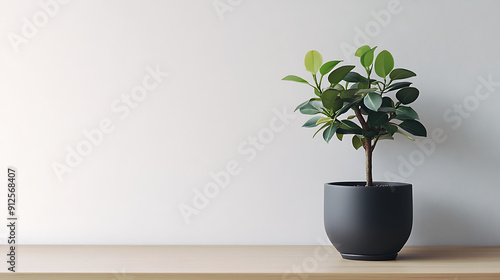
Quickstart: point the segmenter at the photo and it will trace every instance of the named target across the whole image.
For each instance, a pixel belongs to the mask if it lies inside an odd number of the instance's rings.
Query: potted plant
[[[411,135],[425,137],[427,133],[425,127],[418,121],[419,117],[416,111],[408,105],[416,100],[419,95],[418,89],[411,86],[411,82],[401,81],[416,75],[413,71],[400,68],[394,69],[394,57],[386,50],[381,51],[375,58],[376,47],[364,46],[358,48],[354,55],[358,57],[366,75],[352,71],[356,67],[352,65],[337,66],[342,62],[337,60],[324,63],[321,54],[316,51],[309,51],[305,57],[305,68],[313,75],[311,83],[300,77],[292,75],[286,76],[283,80],[299,82],[312,87],[315,96],[300,104],[296,109],[307,115],[315,115],[302,126],[307,127],[320,126],[313,136],[321,132],[325,141],[329,142],[334,135],[341,141],[348,135],[352,135],[352,145],[357,150],[363,146],[366,156],[366,181],[342,182],[325,183],[324,188],[324,210],[325,228],[329,239],[345,259],[366,260],[391,260],[396,258],[397,254],[407,241],[412,227],[412,184],[402,183],[373,181],[372,172],[372,155],[380,140],[393,139],[396,133],[413,140]],[[323,87],[324,77],[328,79],[328,86]]]

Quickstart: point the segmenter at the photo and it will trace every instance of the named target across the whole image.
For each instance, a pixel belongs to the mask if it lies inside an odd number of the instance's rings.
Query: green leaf
[[[357,94],[361,94],[359,95],[370,93],[375,92],[378,90],[374,88],[370,88],[368,89],[359,89],[357,93]]]
[[[324,63],[319,70],[320,74],[323,75],[324,75],[330,72],[337,64],[341,62],[342,61],[331,61]]]
[[[361,147],[363,146],[361,139],[356,135],[354,135],[352,139],[352,143],[353,147],[357,150]]]
[[[313,74],[316,74],[320,68],[323,62],[323,59],[320,53],[314,50],[310,50],[306,55],[304,61],[306,69]]]
[[[387,92],[398,89],[410,86],[413,83],[409,82],[400,82],[393,84],[387,88]]]
[[[318,95],[316,96],[321,97],[321,94],[317,88],[315,86],[314,91],[315,95]]]
[[[328,128],[324,130],[323,135],[324,140],[328,143],[330,143],[329,142],[335,133],[336,129],[337,131],[337,126],[336,126],[332,124]]]
[[[382,102],[381,107],[394,107],[394,103],[392,99],[391,98],[386,96],[382,98]]]
[[[394,125],[390,124],[384,124],[386,125],[382,125],[382,126],[391,136],[398,131],[398,127]]]
[[[341,122],[340,127],[342,130],[342,134],[361,134],[362,130],[357,124],[349,120],[344,120],[342,121]]]
[[[306,80],[300,77],[293,75],[289,75],[283,78],[282,79],[282,80],[293,81],[303,83],[309,84]]]
[[[331,121],[333,120],[329,117],[322,117],[324,118],[319,118],[321,119],[317,120],[316,124],[319,125],[319,124]]]
[[[316,101],[316,102],[321,100],[319,99],[321,98],[312,98],[300,104],[295,108],[294,112],[305,106],[306,104]],[[315,107],[319,109],[319,106],[313,106]]]
[[[317,124],[318,120],[319,120],[323,117],[319,116],[314,116],[316,117],[313,117],[306,122],[302,127],[315,127],[319,124]]]
[[[363,99],[359,98],[361,99],[356,99],[353,101],[345,105],[340,109],[337,112],[334,118],[335,119],[339,116],[346,112],[352,107],[360,102]]]
[[[367,78],[364,77],[358,73],[353,71],[350,71],[343,79],[344,81],[349,82],[366,82],[368,81]]]
[[[368,116],[368,120],[367,120],[371,127],[375,127],[380,126],[387,123],[389,120],[389,119],[386,113],[380,112],[370,112]]]
[[[309,103],[309,100],[306,101],[300,104],[295,108],[294,112],[305,106],[305,105]]]
[[[374,68],[376,73],[379,77],[384,78],[391,72],[394,66],[394,60],[392,56],[387,50],[384,50],[378,54],[376,59],[375,62]]]
[[[355,115],[351,115],[350,117],[349,115],[347,119],[350,120],[355,118],[356,116]]]
[[[383,113],[395,112],[396,110],[395,108],[391,107],[380,107],[378,110],[378,112],[385,112]]]
[[[313,138],[315,137],[317,133],[318,133],[323,129],[332,123],[329,122],[327,123],[326,123],[322,126],[314,133]]]
[[[324,107],[328,109],[333,109],[334,104],[336,99],[339,94],[339,91],[331,89],[327,89],[329,90],[324,91],[321,96],[321,100]]]
[[[396,94],[396,98],[403,104],[409,104],[413,102],[418,98],[419,94],[419,90],[413,87],[408,87],[406,88],[400,89]]]
[[[367,138],[372,138],[378,135],[378,132],[376,131],[371,130],[369,131],[363,130],[362,133],[363,136]]]
[[[312,102],[308,102],[307,104],[303,106],[299,109],[302,114],[310,115],[314,115],[321,112],[320,111],[320,110],[312,104],[310,103]]]
[[[358,89],[349,89],[347,90],[341,91],[340,96],[342,99],[353,98],[354,98],[355,95],[358,91]]]
[[[364,98],[364,103],[368,109],[375,111],[377,111],[380,107],[382,103],[382,97],[378,94],[373,92],[369,92]]]
[[[355,56],[360,57],[364,54],[371,49],[368,45],[365,45],[360,47],[356,50],[355,55]]]
[[[334,89],[340,91],[341,91],[346,89],[340,84],[335,84],[333,88]]]
[[[360,59],[361,64],[366,68],[368,68],[373,62],[374,56],[374,52],[376,48],[377,47],[374,47],[363,54]]]
[[[390,74],[390,78],[393,80],[404,79],[416,76],[417,75],[413,72],[409,70],[400,68],[396,68],[398,69],[394,69]]]
[[[341,141],[343,140],[343,134],[336,133],[337,138]]]
[[[413,120],[406,120],[399,124],[399,127],[412,134],[416,136],[420,136],[425,137],[427,136],[427,133],[425,128],[419,121]]]
[[[331,72],[328,77],[329,82],[334,85],[342,81],[350,71],[356,67],[351,65],[345,65],[347,66],[343,66],[339,67]]]
[[[344,103],[342,99],[338,99],[334,101],[332,108],[331,108],[333,112],[337,112],[338,110],[342,108]]]
[[[345,120],[341,121],[341,127],[345,129],[357,130],[361,130],[361,127],[357,124],[352,121],[348,120]]]
[[[418,120],[419,118],[419,117],[416,111],[414,111],[411,107],[401,106],[396,109],[396,113],[397,119],[404,120]]]

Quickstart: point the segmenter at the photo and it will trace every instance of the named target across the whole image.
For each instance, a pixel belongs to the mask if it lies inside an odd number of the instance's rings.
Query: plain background
[[[313,130],[300,127],[308,118],[297,113],[279,131],[270,129],[277,111],[290,113],[296,105],[313,96],[309,87],[279,80],[290,73],[310,79],[302,63],[306,51],[314,49],[322,53],[325,61],[339,59],[358,65],[347,50],[365,43],[392,52],[396,66],[411,69],[419,75],[413,81],[421,96],[414,105],[429,132],[440,131],[445,140],[422,147],[398,135],[396,141],[380,142],[374,154],[374,177],[384,181],[390,173],[414,185],[414,228],[408,245],[500,245],[499,125],[498,112],[500,85],[500,39],[498,35],[500,1],[394,1],[230,0],[211,1],[74,0],[58,6],[59,10],[15,51],[11,40],[14,33],[21,37],[23,26],[43,9],[38,1],[1,0],[0,5],[0,142],[0,166],[6,171],[7,166],[18,167],[18,242],[27,244],[328,244],[323,226],[323,183],[332,181],[364,180],[364,153],[351,148],[350,141],[325,143],[320,137],[312,139]],[[116,128],[59,181],[53,169],[54,162],[64,163],[69,147],[73,149],[85,139],[82,130],[95,130],[104,118],[109,118]],[[146,67],[157,67],[171,74],[123,119],[111,109],[112,104],[140,84],[148,73]],[[230,162],[238,164],[240,173],[231,177],[229,183],[186,223],[179,209],[181,205],[192,205],[196,190],[200,191],[213,180],[209,173],[223,171]],[[249,136],[265,139],[252,158],[240,149],[250,149]],[[0,193],[0,209],[6,209],[7,189]],[[3,226],[0,232],[3,244],[8,230]],[[488,88],[481,79],[496,82]]]

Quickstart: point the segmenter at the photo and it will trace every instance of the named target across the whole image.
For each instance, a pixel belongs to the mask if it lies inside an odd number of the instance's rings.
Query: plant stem
[[[365,142],[366,148],[365,147],[366,159],[366,186],[373,186],[372,169],[372,156],[373,152],[372,139],[367,137]]]
[[[372,146],[372,138],[366,137],[365,138],[365,142],[363,146],[365,150],[366,158],[366,186],[373,186],[372,169],[372,158],[373,150],[374,146]],[[357,117],[363,129],[368,131],[369,127],[367,123],[364,119],[358,106],[355,109],[356,118]]]

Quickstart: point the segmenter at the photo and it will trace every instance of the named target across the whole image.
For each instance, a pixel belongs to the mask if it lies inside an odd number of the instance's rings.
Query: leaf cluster
[[[419,96],[419,90],[411,85],[412,83],[404,80],[416,76],[415,72],[401,68],[394,68],[394,59],[390,52],[383,50],[375,57],[376,47],[361,46],[354,54],[359,57],[364,75],[354,71],[355,65],[340,65],[342,61],[338,60],[323,63],[323,59],[320,53],[314,50],[307,52],[304,62],[306,68],[312,75],[312,83],[296,75],[288,75],[282,79],[306,84],[312,87],[314,91],[314,96],[297,106],[295,110],[307,115],[315,115],[302,126],[307,127],[319,127],[313,137],[321,131],[325,141],[329,142],[335,134],[341,142],[346,134],[352,134],[352,144],[355,149],[365,146],[367,141],[373,141],[373,149],[379,140],[386,139],[394,139],[394,134],[399,133],[414,141],[413,136],[427,136],[426,129],[419,120],[417,112],[410,106]],[[324,77],[327,77],[328,85],[323,87]]]

